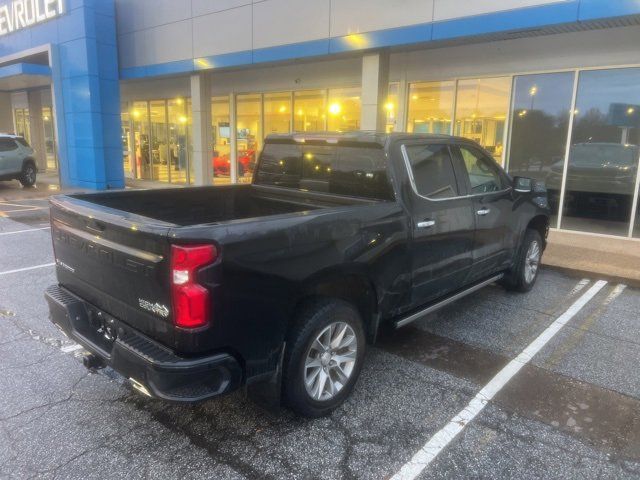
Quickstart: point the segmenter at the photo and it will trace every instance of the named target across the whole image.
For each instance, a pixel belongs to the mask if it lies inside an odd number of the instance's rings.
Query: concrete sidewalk
[[[598,275],[616,281],[620,281],[640,288],[640,240],[590,235],[568,232],[550,231],[547,248],[543,256],[543,265],[549,267],[581,275]]]

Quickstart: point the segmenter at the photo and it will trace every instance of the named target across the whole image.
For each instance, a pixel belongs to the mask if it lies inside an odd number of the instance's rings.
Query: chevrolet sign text
[[[62,15],[64,12],[63,0],[14,0],[8,4],[0,5],[0,36],[6,35]]]

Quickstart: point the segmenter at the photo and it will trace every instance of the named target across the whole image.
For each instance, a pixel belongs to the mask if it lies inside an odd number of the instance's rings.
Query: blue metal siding
[[[60,17],[15,33],[4,36],[0,44],[0,57],[47,45],[51,48],[51,69],[44,67],[51,75],[53,85],[61,180],[63,185],[102,189],[124,187],[124,176],[122,165],[119,76],[116,44],[115,9],[113,0],[66,0],[66,10]],[[25,71],[24,74],[41,74],[34,71]],[[105,147],[111,148],[109,155],[105,155]]]

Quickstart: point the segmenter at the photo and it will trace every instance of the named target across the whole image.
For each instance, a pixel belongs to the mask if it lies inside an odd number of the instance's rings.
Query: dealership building
[[[639,177],[640,145],[640,0],[0,0],[0,131],[23,135],[36,149],[39,170],[57,174],[62,186],[100,189],[123,188],[127,179],[153,184],[200,185],[250,182],[263,140],[269,133],[368,130],[452,134],[471,138],[485,147],[511,174],[544,179],[550,194],[554,228],[640,239]]]

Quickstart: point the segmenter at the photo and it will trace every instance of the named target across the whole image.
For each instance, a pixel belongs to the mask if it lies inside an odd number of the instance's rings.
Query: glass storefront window
[[[229,96],[212,97],[212,127],[213,167],[214,185],[230,183],[230,155],[231,151],[230,147],[231,137]]]
[[[188,184],[193,184],[195,180],[194,166],[192,161],[193,155],[193,112],[191,98],[186,99],[186,123],[185,127],[186,131],[186,158],[188,174],[187,178]],[[182,173],[178,178],[182,179]]]
[[[15,119],[16,135],[21,136],[31,145],[31,137],[30,124],[29,109],[21,109],[15,109],[14,115]]]
[[[134,145],[134,152],[136,168],[136,179],[152,180],[151,171],[150,144],[148,112],[147,102],[133,102],[130,113],[132,122]]]
[[[130,143],[131,133],[131,126],[130,122],[131,116],[126,104],[121,107],[121,138],[123,149],[123,165],[125,176],[132,176],[133,172],[133,165],[131,161],[131,147]]]
[[[569,117],[571,107],[574,77],[574,72],[557,73],[517,76],[514,80],[514,95],[511,111],[512,121],[508,169],[511,176],[523,176],[545,181],[548,191],[553,217],[551,221],[551,227],[557,226],[557,217],[568,131]]]
[[[321,90],[305,91],[294,92],[294,132],[318,132],[326,130],[326,115],[325,111],[326,98],[325,91]]]
[[[450,134],[452,117],[454,94],[454,82],[437,82],[415,83],[410,84],[408,99],[407,132],[418,133]]]
[[[584,71],[580,73],[567,171],[563,210],[562,228],[566,229],[617,235],[628,235],[640,150],[640,68]]]
[[[237,165],[238,181],[241,183],[249,183],[251,182],[257,156],[261,146],[263,135],[261,117],[262,99],[260,94],[246,94],[237,96],[236,104],[237,126]]]
[[[328,93],[327,118],[327,127],[328,131],[337,131],[341,132],[358,130],[360,127],[361,107],[360,88],[345,88],[341,89],[331,89]]]
[[[57,171],[57,151],[55,143],[55,133],[53,121],[52,108],[44,106],[42,108],[42,120],[44,140],[44,145],[47,167],[47,171]]]
[[[636,238],[640,238],[640,185],[639,185],[637,194],[638,198],[636,208],[636,213],[633,231],[632,232],[632,236]]]
[[[167,126],[166,107],[164,99],[159,101],[150,101],[150,108],[151,142],[151,149],[152,179],[166,182],[170,182],[169,161],[169,148],[167,140]]]
[[[398,108],[399,104],[399,86],[396,82],[389,85],[387,99],[384,108],[386,116],[386,124],[385,131],[388,133],[398,131],[397,125],[399,110]]]
[[[502,164],[503,144],[506,116],[509,108],[511,79],[507,77],[465,80],[458,81],[454,134],[474,140],[487,149],[498,162]]]
[[[172,183],[186,183],[187,179],[188,159],[188,150],[187,127],[189,121],[187,109],[186,100],[182,98],[167,100],[168,126],[168,134],[166,155],[167,159],[166,164],[169,170]]]
[[[264,129],[264,136],[274,133],[290,133],[291,129],[291,92],[283,92],[281,93],[267,93],[263,95]]]

